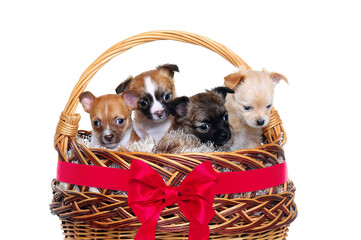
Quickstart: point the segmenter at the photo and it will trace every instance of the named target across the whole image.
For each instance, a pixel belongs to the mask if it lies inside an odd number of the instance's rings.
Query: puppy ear
[[[132,75],[131,77],[130,75],[126,80],[121,83],[115,90],[117,94],[121,94],[122,93],[128,89],[129,89],[129,85],[130,83],[133,79]]]
[[[239,84],[243,81],[244,81],[245,76],[242,74],[238,72],[237,73],[233,73],[228,75],[223,79],[225,80],[224,82],[225,86],[230,88],[233,89]]]
[[[125,103],[133,109],[133,110],[137,108],[139,97],[140,99],[139,93],[133,90],[128,90],[124,92],[122,96],[125,101]]]
[[[174,72],[179,72],[179,69],[177,65],[173,64],[166,64],[158,66],[155,68],[160,71],[163,71],[172,78],[174,77]]]
[[[220,94],[224,100],[225,100],[228,93],[232,93],[233,95],[234,91],[235,90],[233,90],[228,87],[215,87],[217,88],[213,88],[211,91],[217,94]]]
[[[270,75],[270,77],[274,84],[278,84],[282,78],[287,84],[288,82],[287,78],[283,75],[275,72],[271,72]]]
[[[190,101],[188,97],[184,96],[182,97],[180,97],[176,98],[167,104],[167,108],[168,110],[173,116],[178,117],[182,117],[186,115],[187,113],[187,108],[188,104]]]
[[[96,98],[91,92],[87,91],[88,92],[83,92],[79,97],[80,102],[82,105],[85,111],[85,112],[90,113],[91,109],[93,105],[94,99]]]

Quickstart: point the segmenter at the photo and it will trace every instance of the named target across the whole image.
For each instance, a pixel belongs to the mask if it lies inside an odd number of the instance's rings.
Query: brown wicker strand
[[[263,129],[265,138],[267,139],[267,142],[272,143],[277,143],[283,146],[286,144],[287,140],[287,135],[285,134],[285,130],[284,130],[282,121],[277,111],[273,108],[271,112],[269,124]]]
[[[54,145],[56,149],[58,144],[58,149],[64,153],[67,151],[68,145],[68,137],[74,138],[77,134],[78,130],[78,124],[81,118],[80,114],[74,114],[68,115],[63,112],[60,117],[60,119],[56,129],[56,133],[54,137]]]

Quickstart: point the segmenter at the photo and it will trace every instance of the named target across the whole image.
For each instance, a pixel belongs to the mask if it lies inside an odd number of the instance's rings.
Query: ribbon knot
[[[178,191],[176,187],[167,186],[165,189],[165,206],[170,206],[172,205],[178,201]]]
[[[139,160],[133,160],[130,169],[129,185],[133,187],[128,192],[128,203],[132,210],[142,224],[134,240],[155,240],[155,231],[157,223],[162,211],[166,207],[177,203],[181,211],[190,222],[189,229],[189,240],[208,240],[209,234],[208,222],[214,217],[215,212],[212,206],[215,194],[215,186],[218,180],[217,176],[210,162],[204,162],[197,167],[185,177],[180,186],[175,187],[167,186],[160,175],[147,164]]]

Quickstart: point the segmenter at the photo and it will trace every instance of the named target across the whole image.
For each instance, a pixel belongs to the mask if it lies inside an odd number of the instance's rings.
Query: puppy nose
[[[155,115],[159,117],[159,118],[162,117],[163,113],[163,110],[158,110],[160,111],[156,111],[155,114]]]
[[[219,138],[223,140],[223,139],[227,139],[228,135],[226,132],[222,132],[219,134]]]
[[[111,141],[114,139],[114,135],[112,134],[108,134],[110,135],[105,135],[104,138],[105,140],[110,142]]]
[[[258,119],[260,120],[257,120],[257,125],[259,126],[263,126],[265,122],[266,121],[262,119]]]

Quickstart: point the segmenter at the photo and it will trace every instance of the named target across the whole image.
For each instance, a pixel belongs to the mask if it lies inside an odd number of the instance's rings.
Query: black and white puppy
[[[225,103],[225,98],[228,93],[234,93],[234,91],[227,87],[217,87],[210,91],[208,90],[204,93],[197,94],[189,98],[185,96],[177,98],[167,104],[167,108],[174,117],[174,120],[172,128],[176,130],[181,129],[186,133],[194,136],[199,139],[203,143],[211,143],[216,147],[223,147],[231,137],[231,132],[229,127],[227,110],[224,105]]]
[[[141,138],[145,138],[149,136],[153,137],[155,139],[159,139],[170,130],[172,123],[172,119],[166,106],[167,103],[171,101],[175,97],[174,74],[175,72],[179,72],[178,66],[173,64],[166,64],[158,66],[155,70],[146,71],[134,77],[130,77],[121,83],[116,89],[116,94],[121,94],[127,90],[135,90],[140,96],[137,107],[134,113],[134,128],[136,132]]]

